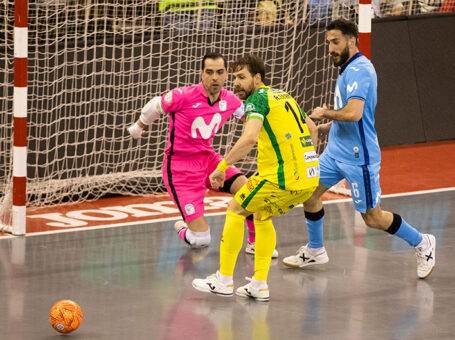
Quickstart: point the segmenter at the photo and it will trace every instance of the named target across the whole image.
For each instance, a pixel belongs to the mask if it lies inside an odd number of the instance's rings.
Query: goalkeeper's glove
[[[135,139],[139,139],[143,133],[143,128],[141,128],[138,123],[138,121],[128,128],[128,131],[133,138]]]

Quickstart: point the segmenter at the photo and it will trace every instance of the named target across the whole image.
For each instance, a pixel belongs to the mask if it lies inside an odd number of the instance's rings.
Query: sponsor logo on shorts
[[[185,211],[187,215],[191,215],[195,213],[195,209],[193,205],[194,204],[186,204],[184,208],[185,208]]]
[[[247,188],[250,192],[254,191],[254,190],[256,187],[258,182],[255,179],[251,178],[250,178],[247,183]]]
[[[320,176],[320,168],[318,164],[317,166],[315,166],[307,168],[307,176],[308,178],[312,178]]]
[[[227,107],[227,102],[223,100],[222,99],[219,103],[220,112],[221,111],[226,111]]]
[[[317,155],[315,151],[309,151],[304,153],[305,162],[314,162],[318,160]]]
[[[170,103],[172,102],[172,91],[170,92],[168,92],[165,96],[164,98],[165,102]]]
[[[359,203],[363,201],[361,200],[355,200],[355,203],[358,204]]]

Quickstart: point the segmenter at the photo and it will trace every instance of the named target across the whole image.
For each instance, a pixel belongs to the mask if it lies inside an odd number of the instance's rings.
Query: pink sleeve
[[[161,97],[162,108],[163,108],[165,112],[169,113],[179,111],[180,109],[183,105],[185,96],[184,95],[185,88],[183,88],[179,87],[168,92]]]
[[[233,92],[229,91],[228,90],[228,95],[230,100],[234,103],[235,107],[237,107],[233,114],[237,119],[242,119],[243,116],[244,118],[244,107],[243,103]]]

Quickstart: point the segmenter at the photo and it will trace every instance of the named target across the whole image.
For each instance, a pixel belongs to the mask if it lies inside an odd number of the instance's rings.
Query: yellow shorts
[[[246,210],[253,213],[261,213],[261,220],[264,220],[272,216],[278,216],[285,213],[294,207],[305,202],[312,194],[316,188],[316,186],[307,189],[295,191],[283,190],[276,184],[271,183],[260,176],[253,176],[243,185],[235,195],[235,200]]]

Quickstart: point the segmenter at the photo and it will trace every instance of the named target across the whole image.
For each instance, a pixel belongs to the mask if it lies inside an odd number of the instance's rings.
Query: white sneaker
[[[267,284],[261,288],[257,288],[253,286],[252,279],[247,277],[245,278],[251,282],[241,287],[236,290],[236,295],[243,297],[250,298],[251,298],[258,301],[264,302],[268,302],[270,298],[269,291]]]
[[[193,287],[197,290],[203,292],[208,292],[224,296],[232,296],[234,287],[232,283],[227,285],[222,283],[220,279],[220,274],[218,270],[216,273],[209,276],[204,279],[194,279],[192,282]]]
[[[253,242],[248,241],[245,250],[245,252],[248,254],[254,255],[255,253],[255,243]],[[278,258],[278,252],[275,248],[272,254],[272,258]]]
[[[283,259],[283,264],[290,267],[297,268],[302,268],[307,266],[319,264],[323,264],[329,262],[329,258],[325,249],[326,248],[322,248],[321,252],[317,255],[313,255],[311,251],[308,249],[308,245],[304,245],[298,250],[296,255],[290,256]]]
[[[420,249],[416,247],[417,269],[417,274],[419,278],[424,279],[428,277],[433,272],[435,264],[435,256],[436,242],[435,237],[431,234],[423,234],[423,237],[426,239],[428,246],[426,249]]]

